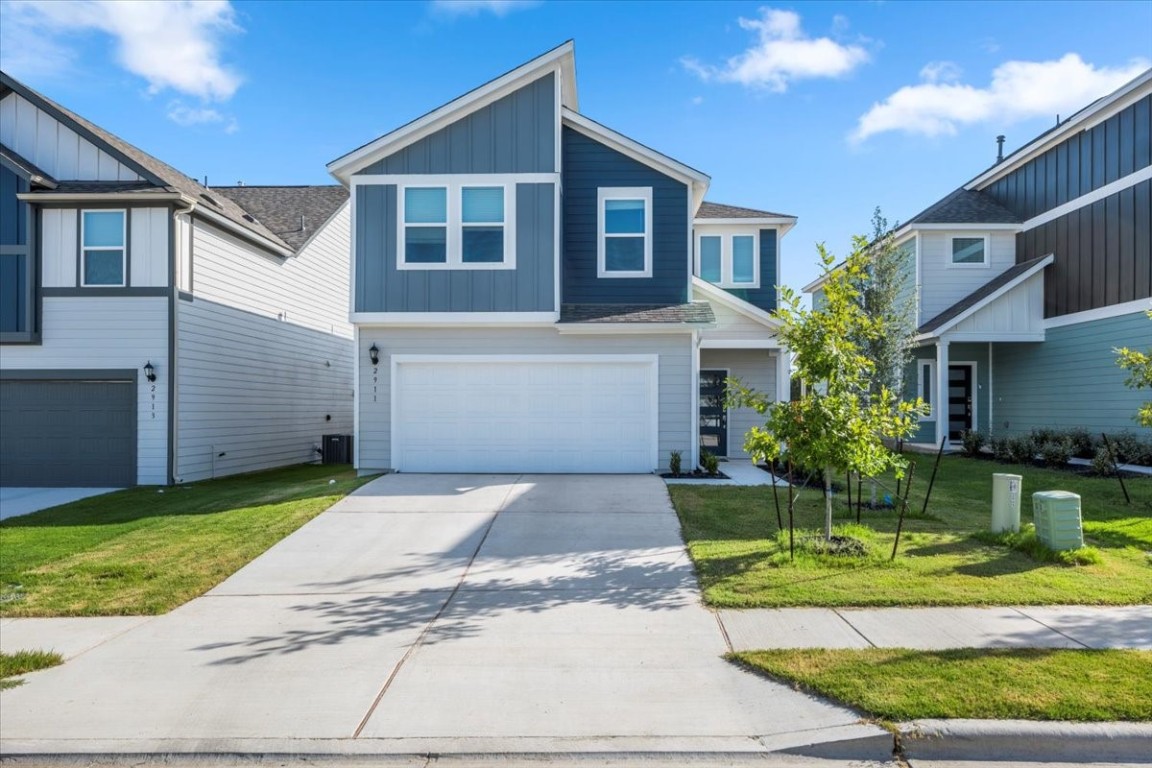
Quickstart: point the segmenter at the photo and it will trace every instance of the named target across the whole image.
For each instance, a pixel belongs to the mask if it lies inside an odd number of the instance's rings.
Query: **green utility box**
[[[1084,546],[1082,527],[1081,500],[1079,495],[1064,491],[1046,491],[1033,493],[1033,510],[1034,522],[1038,538],[1045,546],[1054,551],[1078,549]]]

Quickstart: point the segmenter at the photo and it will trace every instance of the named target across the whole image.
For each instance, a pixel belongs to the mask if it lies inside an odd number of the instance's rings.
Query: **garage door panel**
[[[437,362],[403,361],[396,366],[393,466],[403,472],[648,472],[654,468],[655,365],[647,362],[595,361],[498,362],[474,360]]]

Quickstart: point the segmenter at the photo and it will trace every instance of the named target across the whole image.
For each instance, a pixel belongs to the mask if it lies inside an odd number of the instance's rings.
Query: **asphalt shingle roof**
[[[707,324],[715,322],[715,317],[711,307],[707,302],[692,302],[684,304],[664,305],[636,304],[564,304],[561,308],[559,323],[662,323]]]
[[[791,215],[712,202],[703,201],[696,214],[696,218],[796,218]]]
[[[1023,220],[1016,214],[996,201],[990,196],[980,191],[960,188],[912,218],[907,224],[924,223],[949,223],[980,224],[1019,223]]]
[[[318,186],[258,186],[214,187],[212,191],[233,201],[295,250],[299,250],[307,241],[344,203],[349,197],[348,190],[340,185]]]
[[[1007,270],[920,326],[918,330],[920,334],[932,333],[988,297],[1004,286],[1028,271],[1048,257],[1042,256],[1028,261],[1016,264]]]

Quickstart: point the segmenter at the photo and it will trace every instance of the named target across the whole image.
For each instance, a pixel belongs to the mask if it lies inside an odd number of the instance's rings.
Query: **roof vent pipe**
[[[300,231],[303,233],[307,231],[306,229],[305,218],[302,214],[300,217]]]
[[[1003,161],[1004,157],[1003,151],[1003,147],[1005,140],[1005,135],[998,135],[996,138],[997,145],[998,147],[996,161],[997,164]]]

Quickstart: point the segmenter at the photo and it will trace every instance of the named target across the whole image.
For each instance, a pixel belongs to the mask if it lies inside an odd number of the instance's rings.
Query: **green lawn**
[[[52,509],[0,522],[0,617],[161,614],[205,592],[366,481],[345,466],[299,466],[166,488],[141,487],[90,498]]]
[[[861,557],[822,555],[806,551],[823,524],[823,500],[819,489],[801,489],[797,506],[798,550],[795,562],[789,562],[787,532],[778,533],[771,488],[680,485],[669,488],[708,603],[723,607],[957,605],[1034,604],[1138,604],[1152,601],[1152,477],[1127,480],[1133,503],[1126,505],[1117,481],[1064,472],[948,456],[942,462],[926,516],[919,515],[934,457],[921,455],[910,503],[913,514],[905,523],[897,560],[888,562],[897,521],[895,511],[863,512],[864,528],[857,528],[840,495],[834,507],[843,532],[865,540],[869,551]],[[990,526],[991,473],[1008,472],[1024,475],[1023,522],[1031,521],[1031,492],[1059,489],[1080,493],[1087,545],[1088,566],[1040,560],[1023,550],[985,540],[974,535]],[[786,494],[782,494],[781,502],[786,520]]]
[[[1112,650],[963,649],[933,652],[893,649],[837,650],[806,649],[762,651],[734,654],[733,658],[768,675],[798,684],[801,688],[830,697],[881,720],[902,721],[924,718],[968,718],[1091,721],[1152,721],[1152,652]]]
[[[63,662],[63,657],[54,652],[34,651],[18,651],[14,653],[6,653],[0,652],[0,690],[15,687],[22,684],[22,680],[12,678],[35,671],[58,665]]]

